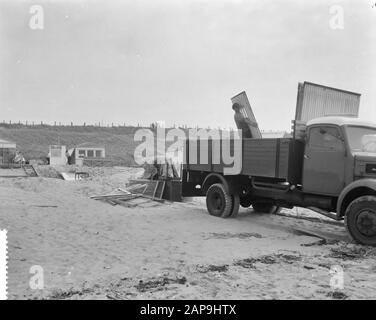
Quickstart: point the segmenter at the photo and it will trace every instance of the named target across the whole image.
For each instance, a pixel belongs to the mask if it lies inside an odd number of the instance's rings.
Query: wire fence
[[[71,121],[72,122],[61,122],[53,121],[55,122],[35,121],[18,121],[4,120],[0,123],[0,127],[9,128],[31,127],[32,128],[52,127],[59,128],[76,127],[83,128],[87,127],[106,128],[145,128],[156,129],[164,126],[161,125],[160,122],[155,122],[148,124],[137,123],[137,124],[118,123],[110,122],[112,123],[96,122],[98,123],[83,122],[79,123]],[[201,130],[199,129],[213,130],[211,129],[220,130],[232,131],[235,129],[231,127],[220,127],[222,126],[214,127],[208,126],[204,127],[197,125],[177,124],[173,124],[164,128],[169,129],[173,128],[188,129],[194,129]]]

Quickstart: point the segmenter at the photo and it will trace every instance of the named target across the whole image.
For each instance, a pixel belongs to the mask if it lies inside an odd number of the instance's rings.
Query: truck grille
[[[375,174],[376,174],[376,164],[366,164],[366,173]]]

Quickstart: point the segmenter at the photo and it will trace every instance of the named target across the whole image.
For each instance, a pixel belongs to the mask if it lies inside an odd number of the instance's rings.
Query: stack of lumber
[[[165,181],[149,181],[146,183],[139,183],[133,184],[124,189],[118,188],[116,191],[109,194],[95,195],[89,197],[92,199],[101,201],[106,202],[112,205],[121,205],[127,207],[134,207],[140,204],[144,204],[145,202],[156,201],[161,203],[165,201],[162,198],[164,187]],[[145,199],[142,201],[133,202],[132,200],[140,198]]]

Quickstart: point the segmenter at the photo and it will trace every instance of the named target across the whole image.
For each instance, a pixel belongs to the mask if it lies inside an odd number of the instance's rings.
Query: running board
[[[337,221],[342,220],[338,218],[337,215],[322,209],[320,209],[316,207],[307,207],[307,209],[309,209],[318,213],[332,219]]]

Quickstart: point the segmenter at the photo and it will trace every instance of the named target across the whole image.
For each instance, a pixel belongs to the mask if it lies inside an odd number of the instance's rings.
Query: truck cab
[[[376,179],[376,124],[371,123],[357,119],[341,117],[324,117],[311,120],[307,124],[303,170],[303,178],[302,185],[304,193],[309,193],[333,196],[339,196],[344,188],[353,182],[362,179]]]
[[[304,156],[302,189],[304,193],[333,197],[336,201],[336,216],[337,220],[344,218],[346,227],[350,236],[357,242],[369,245],[376,245],[376,124],[358,119],[339,117],[325,117],[312,120],[307,123],[307,130]]]

